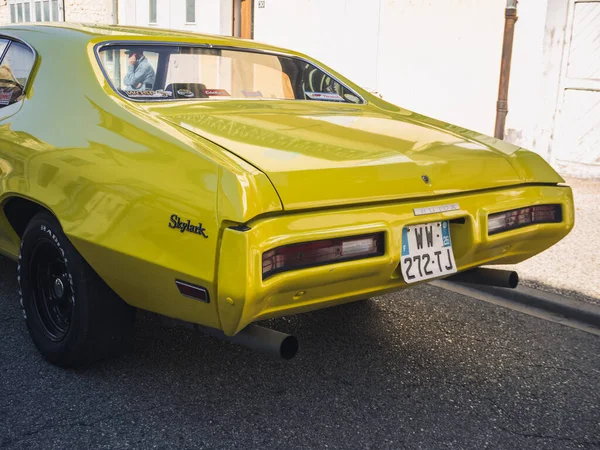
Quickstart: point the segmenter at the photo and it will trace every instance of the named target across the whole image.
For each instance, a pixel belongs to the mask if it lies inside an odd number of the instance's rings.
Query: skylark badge
[[[189,232],[203,236],[204,238],[208,238],[207,234],[205,233],[206,229],[202,226],[202,222],[197,225],[193,225],[190,220],[185,221],[181,219],[177,214],[171,215],[169,225],[168,223],[169,228],[178,229],[182,233]]]

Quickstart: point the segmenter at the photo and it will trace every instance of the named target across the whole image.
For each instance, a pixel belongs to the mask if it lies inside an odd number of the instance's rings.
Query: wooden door
[[[562,62],[558,112],[554,132],[554,138],[552,146],[552,161],[567,173],[571,172],[600,177],[600,0],[569,0],[569,9],[567,21],[565,45]]]
[[[241,33],[240,37],[246,39],[253,39],[253,6],[254,0],[241,0],[241,10],[240,17],[241,23],[240,27]]]

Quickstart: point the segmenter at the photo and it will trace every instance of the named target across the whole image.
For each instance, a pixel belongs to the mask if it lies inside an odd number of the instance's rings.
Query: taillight
[[[384,233],[373,234],[315,241],[278,247],[263,254],[262,265],[263,279],[280,272],[340,262],[384,255]]]
[[[488,216],[488,235],[491,235],[510,230],[530,225],[542,223],[557,223],[562,222],[562,210],[561,205],[539,205],[530,207],[518,209],[492,214]]]
[[[180,280],[176,280],[175,282],[178,289],[182,295],[187,297],[209,303],[209,295],[207,290],[203,287],[184,282]]]

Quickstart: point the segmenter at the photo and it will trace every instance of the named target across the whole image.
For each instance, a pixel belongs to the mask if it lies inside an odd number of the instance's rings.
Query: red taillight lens
[[[277,248],[263,254],[263,279],[276,273],[338,262],[353,260],[384,255],[384,236],[382,232],[376,234],[330,239],[290,245]]]
[[[507,211],[500,213],[493,214],[488,216],[488,235],[492,235],[498,233],[530,225],[542,223],[557,223],[562,222],[562,210],[561,205],[540,205],[530,207]]]
[[[209,304],[209,295],[207,290],[203,287],[184,282],[180,280],[176,280],[175,282],[181,294],[184,296],[205,302]]]

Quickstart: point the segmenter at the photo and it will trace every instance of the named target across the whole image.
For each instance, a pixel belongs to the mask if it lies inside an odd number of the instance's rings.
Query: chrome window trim
[[[317,68],[358,98],[362,102],[358,103],[345,102],[336,104],[356,105],[367,105],[368,103],[364,97],[334,76],[315,62],[302,57],[282,52],[244,47],[222,45],[204,44],[185,42],[145,41],[132,40],[122,41],[117,40],[113,41],[104,41],[99,43],[94,46],[94,51],[97,62],[106,80],[114,91],[121,97],[130,101],[143,103],[154,102],[193,101],[210,101],[210,99],[193,98],[189,99],[176,98],[170,99],[133,99],[122,94],[114,86],[110,78],[107,74],[100,58],[100,52],[104,47],[128,45],[167,46],[190,47],[216,49],[245,52],[286,57],[296,59],[312,65]],[[273,99],[273,100],[292,101],[304,101],[300,100]],[[337,102],[323,102],[330,104]],[[321,100],[308,100],[312,102]],[[234,99],[237,100],[246,100],[244,99]],[[262,101],[271,99],[262,99]]]

